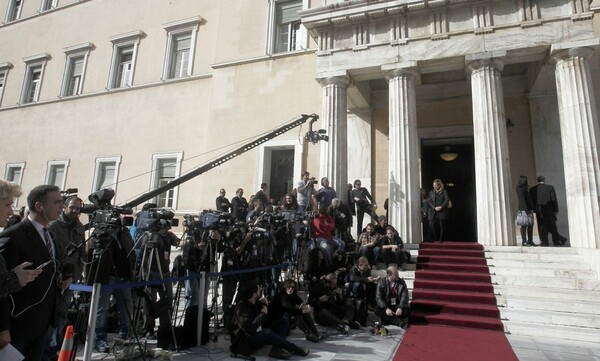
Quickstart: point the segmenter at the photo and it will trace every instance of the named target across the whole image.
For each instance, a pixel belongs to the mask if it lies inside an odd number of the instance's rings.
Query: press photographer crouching
[[[142,226],[144,233],[139,240],[142,253],[138,279],[145,281],[166,279],[169,273],[171,246],[179,246],[181,240],[170,230],[172,226],[176,226],[178,220],[174,218],[174,214],[171,210],[154,208],[148,210],[148,218]],[[171,282],[145,288],[142,295],[144,302],[143,310],[144,316],[144,330],[146,338],[155,339],[155,319],[159,317],[159,332],[164,329],[167,335],[170,332],[173,294]]]
[[[110,189],[103,189],[90,195],[89,199],[98,209],[93,212],[90,219],[90,226],[93,231],[88,243],[88,262],[86,266],[86,284],[91,285],[95,283],[100,283],[104,285],[128,282],[132,280],[133,270],[135,263],[135,256],[133,252],[133,241],[126,226],[132,223],[131,217],[121,217],[125,214],[132,214],[131,210],[111,206],[110,201],[114,195],[114,191]],[[130,289],[124,288],[105,291],[101,292],[97,313],[94,344],[97,351],[104,353],[109,352],[110,348],[108,344],[106,331],[111,294],[116,299],[119,322],[119,336],[124,339],[128,337],[131,322],[132,306],[132,294]]]
[[[335,327],[341,334],[347,334],[350,329],[358,329],[362,326],[355,319],[355,309],[351,299],[347,298],[344,291],[337,283],[337,276],[333,273],[328,273],[322,280],[310,288],[308,303],[314,308],[314,316],[317,323],[324,326]]]

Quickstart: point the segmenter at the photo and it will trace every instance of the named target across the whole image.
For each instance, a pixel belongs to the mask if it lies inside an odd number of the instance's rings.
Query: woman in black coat
[[[449,216],[448,211],[450,200],[446,191],[444,185],[440,179],[434,179],[433,184],[433,188],[430,192],[429,197],[429,210],[428,219],[433,235],[433,239],[441,243],[444,239],[445,228],[445,224]]]
[[[518,199],[518,206],[517,223],[520,227],[522,242],[522,246],[535,246],[532,239],[533,235],[533,202],[529,190],[528,180],[526,176],[521,176],[518,178],[516,190]]]

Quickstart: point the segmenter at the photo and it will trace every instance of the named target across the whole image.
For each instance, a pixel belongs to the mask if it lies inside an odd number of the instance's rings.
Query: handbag
[[[531,226],[533,223],[532,215],[528,214],[527,212],[523,210],[519,210],[516,217],[516,221],[517,225],[522,226]]]

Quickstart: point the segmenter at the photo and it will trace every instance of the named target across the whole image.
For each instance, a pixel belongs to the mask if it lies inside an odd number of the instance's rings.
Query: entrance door
[[[292,190],[293,186],[294,158],[294,148],[290,149],[275,149],[271,150],[271,168],[269,183],[269,194],[271,198],[275,200],[275,202],[279,202],[284,195]]]
[[[445,240],[452,241],[477,241],[476,218],[476,197],[473,138],[451,138],[449,139],[426,139],[422,141],[421,154],[422,186],[429,192],[432,188],[433,179],[440,179],[445,185],[453,206],[449,211],[450,215],[446,222],[447,228]],[[445,160],[441,158],[441,153],[456,153],[457,157],[453,160]]]

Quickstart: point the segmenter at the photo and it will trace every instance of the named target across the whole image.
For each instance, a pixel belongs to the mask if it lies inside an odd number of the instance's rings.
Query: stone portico
[[[472,139],[476,203],[475,216],[477,241],[486,245],[516,245],[514,179],[521,174],[527,174],[532,186],[536,175],[544,174],[559,196],[559,230],[569,237],[572,247],[600,248],[600,167],[598,157],[599,129],[596,102],[590,70],[590,60],[597,62],[594,52],[599,43],[594,31],[591,2],[583,0],[519,1],[425,0],[358,1],[329,1],[328,5],[301,11],[302,22],[319,46],[316,56],[318,81],[323,85],[323,123],[330,135],[330,142],[321,146],[321,176],[329,176],[335,189],[341,190],[355,178],[363,179],[363,184],[389,195],[389,220],[409,243],[421,240],[420,185],[430,185],[431,179],[422,179],[421,146],[426,139],[464,137]],[[531,136],[523,142],[509,139],[517,134],[507,131],[508,113],[515,109],[504,109],[508,98],[528,107],[527,114],[518,119],[517,127],[531,129]],[[387,117],[387,159],[376,152],[381,142],[373,128],[381,116]],[[456,113],[451,104],[460,99],[470,99],[471,106]],[[525,142],[533,148],[532,157],[520,156]],[[461,124],[442,116],[453,112],[466,121]],[[423,109],[439,108],[438,117]]]

